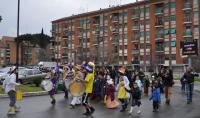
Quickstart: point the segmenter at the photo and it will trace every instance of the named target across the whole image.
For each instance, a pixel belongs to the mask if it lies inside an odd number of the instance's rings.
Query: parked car
[[[0,71],[0,85],[4,84],[3,83],[3,82],[7,76],[9,76],[8,72],[9,72],[11,67],[4,67],[6,68],[1,68]],[[27,69],[24,67],[19,67],[19,71],[23,70],[21,69]]]
[[[41,70],[35,69],[23,69],[19,71],[19,81],[22,83],[30,83],[33,79],[38,78],[44,78],[47,74],[40,71]]]

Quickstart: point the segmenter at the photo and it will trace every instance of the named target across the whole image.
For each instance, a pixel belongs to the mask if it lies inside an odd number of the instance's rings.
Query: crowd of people
[[[164,67],[157,73],[152,73],[151,76],[147,76],[142,70],[137,71],[129,70],[125,67],[113,68],[99,67],[95,67],[95,64],[92,62],[85,63],[84,61],[81,65],[69,66],[65,66],[61,69],[57,67],[50,71],[45,78],[45,80],[50,80],[52,85],[50,90],[48,90],[51,100],[51,104],[54,105],[56,104],[56,95],[58,88],[61,88],[64,92],[65,98],[68,99],[72,96],[70,106],[71,109],[75,109],[77,105],[83,105],[86,112],[82,114],[89,116],[95,112],[95,108],[91,105],[89,101],[92,100],[103,101],[106,108],[110,109],[114,109],[120,107],[120,112],[125,112],[129,108],[128,105],[130,105],[129,114],[133,112],[134,107],[137,107],[137,112],[139,115],[142,111],[141,107],[142,103],[142,96],[149,97],[149,100],[152,100],[152,104],[153,112],[158,112],[161,101],[161,94],[164,94],[166,106],[171,104],[172,85],[174,85],[173,72],[169,67]],[[16,101],[15,96],[16,92],[15,87],[21,85],[16,82],[16,70],[14,67],[10,72],[10,76],[5,80],[3,86],[8,94],[10,99],[8,114],[14,114],[21,109],[16,106]],[[194,75],[189,67],[181,79],[181,82],[183,86],[182,89],[187,95],[187,102],[189,105],[192,101],[192,96],[194,84]],[[74,95],[70,90],[70,86],[73,82],[77,82],[77,81],[82,83],[84,86],[83,94],[79,95]],[[60,84],[62,87],[58,87]],[[77,89],[77,87],[74,88]]]

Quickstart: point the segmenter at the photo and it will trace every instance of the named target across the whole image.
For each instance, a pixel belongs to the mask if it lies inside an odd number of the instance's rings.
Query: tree
[[[15,41],[17,41],[18,39],[19,43],[22,43],[23,41],[27,41],[31,43],[32,45],[36,46],[37,45],[41,48],[45,49],[48,45],[50,43],[51,37],[42,33],[43,34],[39,33],[37,34],[26,34],[20,35],[20,36],[15,38]]]

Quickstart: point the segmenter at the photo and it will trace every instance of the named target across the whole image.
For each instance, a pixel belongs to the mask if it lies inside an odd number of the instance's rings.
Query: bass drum
[[[76,97],[82,96],[84,94],[86,87],[83,81],[79,79],[74,81],[69,85],[69,90],[72,95]]]
[[[41,82],[41,86],[43,90],[47,91],[51,91],[53,88],[53,83],[49,80],[44,80]]]

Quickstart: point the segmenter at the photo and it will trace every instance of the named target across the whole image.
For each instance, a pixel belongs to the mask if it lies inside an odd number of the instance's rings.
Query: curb
[[[38,92],[29,92],[23,93],[23,97],[27,97],[38,96],[48,95],[48,92],[46,91],[40,91]],[[0,94],[0,98],[8,98],[8,95],[6,94]],[[64,92],[62,91],[58,91],[57,94],[62,93]]]

